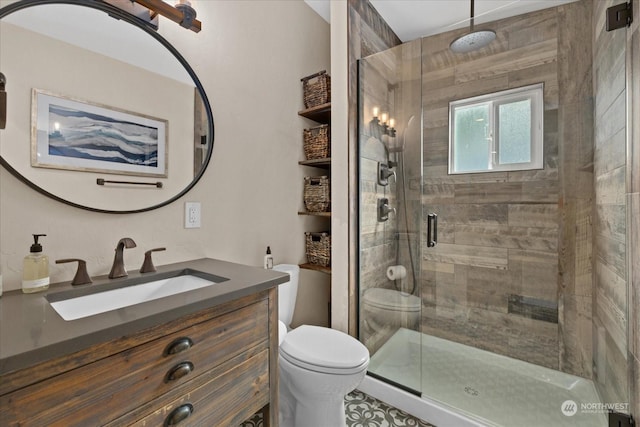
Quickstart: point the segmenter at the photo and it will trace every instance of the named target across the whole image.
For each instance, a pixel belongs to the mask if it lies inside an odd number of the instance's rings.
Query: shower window
[[[538,169],[543,168],[543,83],[455,101],[449,104],[449,173],[454,174],[484,172]]]

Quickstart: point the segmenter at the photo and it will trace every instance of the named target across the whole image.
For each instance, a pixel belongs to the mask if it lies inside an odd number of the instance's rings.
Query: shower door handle
[[[435,247],[437,243],[437,214],[433,213],[427,214],[427,247]]]

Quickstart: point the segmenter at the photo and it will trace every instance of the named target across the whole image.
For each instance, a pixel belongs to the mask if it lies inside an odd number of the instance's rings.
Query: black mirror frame
[[[102,11],[115,18],[136,26],[140,28],[160,43],[181,63],[192,79],[202,99],[208,120],[208,149],[201,169],[191,182],[181,192],[165,201],[146,208],[118,211],[93,208],[69,201],[53,194],[34,184],[11,166],[1,155],[0,164],[14,176],[32,189],[55,200],[74,207],[94,212],[116,214],[127,214],[144,212],[160,208],[169,204],[182,197],[195,186],[206,170],[212,156],[214,140],[214,124],[212,111],[208,98],[200,81],[191,67],[185,59],[165,38],[160,35],[146,22],[118,8],[100,0],[21,0],[0,8],[0,19],[16,11],[34,6],[50,4],[68,4],[88,7]]]

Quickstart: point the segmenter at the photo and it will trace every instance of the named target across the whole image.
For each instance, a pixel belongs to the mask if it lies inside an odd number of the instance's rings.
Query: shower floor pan
[[[571,426],[590,427],[607,427],[607,415],[598,407],[601,403],[592,381],[529,363],[407,329],[401,328],[372,356],[368,371],[379,376],[422,392],[422,395],[487,426],[513,427]]]

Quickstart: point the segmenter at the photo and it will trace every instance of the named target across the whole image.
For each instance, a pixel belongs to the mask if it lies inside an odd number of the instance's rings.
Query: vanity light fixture
[[[395,123],[395,119],[391,118],[390,117],[389,122],[387,132],[390,137],[395,137],[396,135]]]
[[[389,148],[394,145],[395,138],[396,134],[395,125],[395,119],[389,118],[387,114],[383,112],[382,117],[382,124],[380,125],[381,131],[381,141]]]
[[[157,30],[157,16],[160,15],[179,24],[183,27],[191,30],[197,33],[201,30],[201,22],[195,18],[197,14],[190,1],[186,0],[176,0],[176,5],[174,6],[162,0],[106,0],[104,1],[138,17]],[[147,9],[142,17],[138,5]]]
[[[161,0],[131,0],[147,8],[151,11],[161,15],[179,24],[185,28],[190,29],[195,32],[199,32],[201,29],[201,22],[196,19],[196,11],[191,5],[189,1],[183,0],[179,0],[178,4],[175,7]]]
[[[392,138],[396,136],[395,119],[389,117],[388,113],[382,113],[378,119],[380,111],[378,107],[374,107],[372,112],[373,117],[370,122],[370,130],[371,134],[381,140],[386,139],[385,136]]]
[[[379,109],[378,107],[374,107],[372,113],[372,118],[369,123],[369,126],[370,134],[375,137],[379,139],[381,139],[381,127],[380,120],[378,117],[379,113]]]
[[[372,113],[372,118],[370,122],[370,124],[372,127],[371,131],[373,132],[378,125],[379,125],[380,121],[378,117],[379,113],[379,109],[378,107],[374,107]]]
[[[197,14],[195,10],[191,5],[191,2],[187,0],[178,0],[178,2],[174,7],[183,13],[183,19],[179,24],[185,28],[190,29],[195,19]]]

